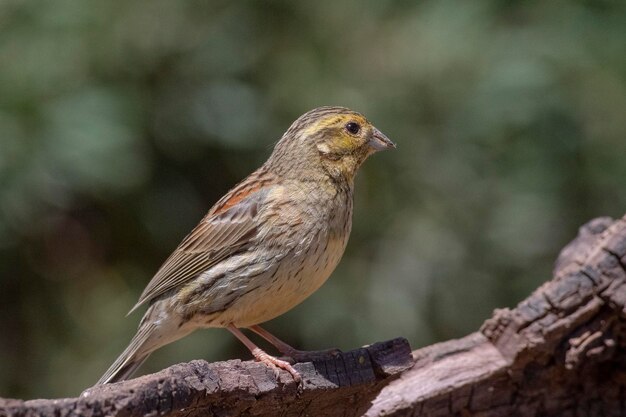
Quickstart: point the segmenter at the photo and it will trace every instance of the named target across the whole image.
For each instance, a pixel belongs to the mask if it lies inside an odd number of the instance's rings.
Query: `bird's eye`
[[[355,135],[359,133],[360,129],[361,128],[359,124],[355,122],[350,122],[345,125],[347,131],[352,134]]]

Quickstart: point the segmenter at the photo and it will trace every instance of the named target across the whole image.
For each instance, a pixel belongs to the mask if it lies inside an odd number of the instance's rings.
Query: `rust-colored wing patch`
[[[275,179],[270,174],[263,170],[258,170],[252,174],[236,186],[223,197],[212,207],[207,216],[208,217],[216,216],[225,212],[249,196],[271,183]]]

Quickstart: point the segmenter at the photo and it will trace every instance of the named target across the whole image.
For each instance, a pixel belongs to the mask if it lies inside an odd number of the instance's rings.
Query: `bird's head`
[[[343,107],[320,107],[305,113],[297,119],[285,133],[276,146],[270,160],[279,161],[281,165],[293,171],[308,170],[320,170],[337,179],[342,178],[352,182],[359,167],[369,155],[379,151],[396,147],[396,145],[359,113]]]

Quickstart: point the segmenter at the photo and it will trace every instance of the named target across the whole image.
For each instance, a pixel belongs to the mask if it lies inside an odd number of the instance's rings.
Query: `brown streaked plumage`
[[[153,351],[199,328],[225,327],[244,343],[257,359],[271,366],[288,370],[297,380],[300,376],[289,363],[269,355],[257,347],[238,329],[248,328],[275,345],[281,352],[296,359],[304,355],[261,328],[259,324],[281,315],[308,297],[326,281],[342,257],[351,230],[354,178],[359,167],[370,154],[396,146],[358,113],[342,107],[321,107],[308,112],[298,118],[284,134],[266,163],[220,199],[163,264],[147,286],[131,312],[146,302],[150,304],[131,343],[100,380],[99,384],[114,382],[128,378]]]

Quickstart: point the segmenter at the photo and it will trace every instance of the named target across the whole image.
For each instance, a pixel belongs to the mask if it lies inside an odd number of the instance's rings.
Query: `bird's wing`
[[[129,314],[145,302],[153,299],[195,277],[217,263],[244,247],[257,233],[257,224],[256,219],[261,205],[272,187],[257,183],[255,187],[246,186],[245,182],[234,189],[217,203],[199,224],[190,233],[164,263],[146,287],[135,306],[130,310]]]

